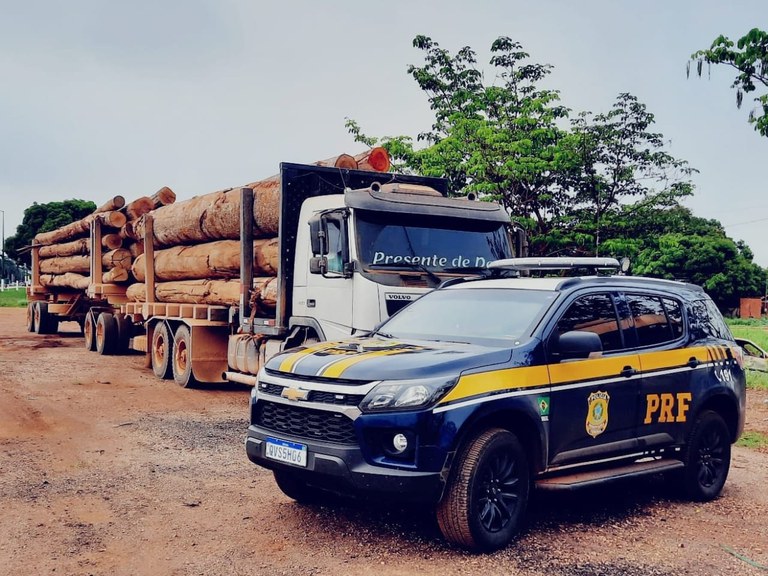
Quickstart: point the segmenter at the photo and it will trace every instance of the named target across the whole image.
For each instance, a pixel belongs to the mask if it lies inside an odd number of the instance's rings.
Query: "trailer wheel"
[[[97,352],[102,355],[110,355],[116,352],[118,336],[118,331],[117,322],[113,314],[107,312],[103,312],[98,316],[95,333],[96,347]]]
[[[191,350],[191,333],[189,327],[185,325],[181,325],[177,330],[174,339],[173,345],[172,368],[173,377],[176,383],[183,387],[190,387],[197,383],[192,371]]]
[[[132,337],[133,323],[128,317],[123,314],[116,314],[115,317],[117,328],[116,353],[120,354],[125,353],[129,350],[130,338]]]
[[[158,378],[167,379],[171,377],[172,370],[171,361],[173,343],[170,329],[166,323],[160,322],[156,326],[153,332],[151,346],[151,360],[153,372]]]
[[[35,312],[34,308],[34,304],[30,302],[27,307],[26,315],[26,319],[27,327],[28,332],[36,332]]]
[[[85,317],[83,321],[83,331],[85,348],[89,351],[96,351],[96,340],[95,336],[96,328],[93,314],[89,312]]]
[[[39,334],[48,334],[55,333],[58,328],[58,322],[48,311],[48,307],[46,302],[36,302],[34,306],[34,315],[35,331]]]

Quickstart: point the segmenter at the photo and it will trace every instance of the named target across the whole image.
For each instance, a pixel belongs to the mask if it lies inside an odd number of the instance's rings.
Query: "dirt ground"
[[[171,381],[158,381],[144,365],[142,356],[106,357],[86,351],[74,324],[63,324],[60,335],[42,336],[25,332],[24,309],[0,309],[0,574],[7,575],[365,575],[445,574],[650,575],[766,574],[768,563],[768,453],[735,447],[730,477],[720,500],[702,505],[674,499],[661,478],[557,497],[538,495],[532,503],[526,530],[512,546],[492,555],[472,555],[445,544],[429,510],[385,507],[376,504],[301,506],[279,493],[270,473],[249,463],[242,444],[247,423],[248,388],[228,386],[195,390],[181,389]],[[768,433],[768,393],[749,393],[747,429]]]

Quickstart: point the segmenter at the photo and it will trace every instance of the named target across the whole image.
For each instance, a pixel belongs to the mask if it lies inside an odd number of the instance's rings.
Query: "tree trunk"
[[[144,243],[139,241],[137,242],[132,241],[127,245],[127,249],[129,250],[134,261],[141,255],[144,254]]]
[[[114,268],[102,274],[102,282],[105,283],[126,282],[129,278],[129,271],[124,268]]]
[[[102,263],[105,268],[122,268],[129,270],[131,267],[132,258],[129,250],[120,247],[119,249],[113,250],[102,255]]]
[[[89,238],[82,238],[70,242],[39,247],[39,257],[42,259],[57,257],[79,255],[84,255],[89,253]]]
[[[139,198],[128,204],[121,210],[126,216],[128,221],[136,221],[138,218],[154,209],[154,202],[150,197],[145,196]]]
[[[122,237],[117,233],[110,233],[102,236],[102,246],[110,250],[114,250],[122,247],[123,241]]]
[[[87,255],[74,255],[70,256],[54,257],[40,260],[39,265],[41,274],[63,274],[68,273],[90,274],[90,257]]]
[[[44,274],[40,275],[40,282],[43,286],[56,287],[66,287],[80,290],[84,290],[88,288],[90,281],[89,277],[74,273],[65,273],[60,275],[52,274]]]
[[[188,280],[186,281],[162,282],[155,284],[155,293],[157,301],[168,303],[179,303],[221,305],[239,305],[240,291],[240,282],[236,280]],[[277,298],[277,279],[274,277],[254,279],[254,291],[257,295],[256,300],[260,310],[266,313],[273,312],[276,306]],[[146,285],[142,283],[136,283],[129,286],[126,293],[130,301],[145,302]]]
[[[168,187],[163,187],[154,194],[151,198],[153,202],[153,208],[158,208],[165,205],[173,204],[176,200],[176,196],[174,192]]]
[[[95,210],[95,213],[100,213],[118,210],[125,205],[125,199],[122,195],[117,195],[101,206]]]
[[[63,242],[83,236],[88,236],[91,223],[97,220],[105,225],[117,228],[124,226],[127,220],[124,214],[114,211],[107,211],[109,212],[93,213],[78,221],[74,222],[50,232],[41,233],[36,235],[34,239],[35,244],[49,245]]]
[[[166,249],[155,251],[154,255],[155,275],[156,280],[163,281],[216,278],[238,278],[240,274],[240,240],[222,240],[190,246],[177,246]],[[262,276],[276,275],[278,266],[278,238],[254,240],[254,274]],[[145,256],[141,255],[136,258],[132,266],[132,272],[138,282],[145,282],[146,266]]]

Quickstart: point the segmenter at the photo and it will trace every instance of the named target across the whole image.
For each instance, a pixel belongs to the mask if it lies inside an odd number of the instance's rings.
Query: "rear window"
[[[690,320],[690,327],[694,338],[712,338],[728,340],[732,340],[733,338],[719,311],[716,306],[710,299],[705,300],[699,300],[692,302],[689,310]]]
[[[642,347],[658,345],[675,340],[682,335],[682,316],[679,303],[671,299],[645,295],[627,294],[626,298],[630,308],[637,339],[637,346]]]

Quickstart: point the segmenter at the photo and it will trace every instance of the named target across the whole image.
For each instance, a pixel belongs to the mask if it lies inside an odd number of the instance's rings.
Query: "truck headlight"
[[[436,402],[455,385],[458,377],[441,377],[437,378],[380,382],[365,397],[359,407],[362,412],[373,412],[409,409],[428,406]]]

